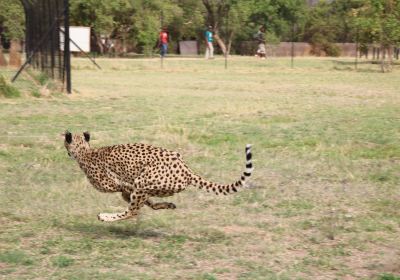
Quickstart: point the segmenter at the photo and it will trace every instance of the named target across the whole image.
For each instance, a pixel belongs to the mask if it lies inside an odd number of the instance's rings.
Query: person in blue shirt
[[[206,49],[205,58],[208,59],[213,59],[214,57],[213,39],[212,25],[211,27],[210,25],[205,33]]]

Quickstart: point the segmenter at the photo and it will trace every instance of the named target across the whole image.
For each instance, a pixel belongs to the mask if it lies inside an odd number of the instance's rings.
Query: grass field
[[[288,59],[257,60],[253,58],[233,58],[225,71],[223,60],[181,59],[166,59],[163,70],[158,59],[127,60],[119,59],[98,59],[103,70],[97,70],[88,60],[73,59],[73,94],[38,98],[30,95],[12,99],[0,98],[0,278],[5,279],[242,279],[400,279],[400,152],[400,69],[388,74],[381,74],[377,65],[361,64],[358,72],[354,71],[350,59],[298,58],[292,70]],[[251,179],[252,187],[230,196],[221,197],[192,188],[180,194],[161,200],[175,203],[178,209],[154,211],[146,206],[137,219],[113,223],[98,222],[96,215],[100,212],[118,212],[126,207],[119,194],[102,194],[92,188],[75,162],[68,159],[61,134],[67,129],[79,133],[89,129],[93,147],[139,141],[179,151],[192,169],[207,178],[220,183],[230,183],[238,179],[244,168],[244,146],[252,142],[255,170]],[[30,92],[34,87],[31,81],[20,79],[15,85]],[[8,78],[14,73],[10,68],[1,71]]]

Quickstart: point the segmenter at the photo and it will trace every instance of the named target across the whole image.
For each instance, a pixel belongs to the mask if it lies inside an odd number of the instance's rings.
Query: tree
[[[217,43],[221,49],[224,55],[227,53],[227,49],[225,43],[220,35],[220,29],[224,24],[224,20],[229,14],[230,10],[232,6],[237,1],[231,0],[202,0],[204,6],[206,10],[207,14],[206,19],[207,25],[211,25],[213,28],[214,37]]]
[[[8,62],[7,64],[7,60],[6,60],[2,50],[2,46],[0,42],[0,67],[5,66],[7,66]],[[1,41],[1,37],[0,35],[0,39]]]
[[[112,12],[113,6],[118,5],[118,1],[114,0],[110,1],[94,0],[70,0],[70,19],[71,25],[77,25],[86,26],[90,27],[93,38],[102,54],[108,49],[107,42],[113,30],[113,17]]]
[[[3,35],[7,40],[11,41],[10,54],[10,65],[17,66],[21,65],[21,56],[19,52],[21,47],[21,41],[24,37],[24,23],[25,21],[23,7],[19,1],[9,0],[0,0],[0,26],[3,30]],[[0,56],[2,56],[1,46],[0,48]]]
[[[161,28],[167,28],[170,35],[170,49],[172,46],[172,39],[177,39],[181,32],[181,28],[178,27],[182,21],[177,19],[183,19],[183,10],[175,1],[147,0],[141,0],[139,1],[135,0],[135,10],[133,18],[134,32],[135,38],[139,47],[141,48],[144,53],[151,54],[158,40],[158,35]]]
[[[177,0],[176,3],[179,8],[174,13],[164,12],[164,16],[171,15],[173,16],[168,20],[168,29],[171,34],[172,38],[176,40],[187,39],[203,38],[204,36],[205,16],[204,18],[205,10],[204,6],[201,1],[195,0]]]
[[[332,4],[324,1],[321,1],[316,5],[311,8],[308,14],[305,26],[304,39],[312,45],[312,52],[317,55],[339,56],[339,48],[335,44],[340,33],[340,29],[338,28],[340,19],[332,8]]]
[[[318,4],[309,8],[306,0],[142,0],[70,0],[71,25],[91,26],[92,38],[101,54],[110,51],[110,40],[118,41],[117,50],[125,53],[131,50],[148,54],[153,52],[161,25],[168,28],[171,40],[170,49],[174,49],[177,41],[186,38],[204,39],[205,26],[212,24],[216,42],[224,54],[240,49],[242,41],[250,41],[260,26],[265,24],[267,42],[292,41],[306,41],[312,44],[316,54],[338,55],[338,49],[334,43],[339,42],[351,42],[356,40],[365,45],[369,43],[379,44],[383,51],[390,54],[394,46],[399,44],[399,36],[400,0],[348,0],[318,1]],[[21,41],[24,33],[24,15],[20,2],[13,0],[0,0],[0,28],[3,32],[2,36],[8,40]]]
[[[25,31],[24,25],[25,21],[23,7],[19,1],[11,0],[0,0],[0,24],[3,28],[3,36],[9,40],[20,40],[24,38],[24,29]]]
[[[333,14],[335,18],[335,24],[337,25],[336,42],[355,42],[357,39],[358,33],[357,35],[358,30],[354,26],[354,10],[359,9],[365,2],[365,0],[335,0],[330,4],[330,8],[329,15]]]
[[[353,10],[354,22],[354,27],[359,31],[360,35],[359,39],[361,43],[365,44],[370,43],[378,44],[380,46],[382,54],[381,59],[381,66],[382,72],[391,71],[393,52],[393,47],[400,44],[400,0],[365,0],[359,8]]]
[[[195,13],[196,17],[193,18],[193,11],[189,10],[197,6],[199,2],[194,0],[169,0],[165,1],[159,0],[110,0],[106,1],[98,0],[71,0],[71,20],[73,24],[90,26],[92,29],[93,36],[102,53],[109,51],[109,43],[111,39],[117,39],[122,45],[121,52],[128,52],[128,45],[133,47],[138,51],[147,54],[151,54],[156,44],[159,31],[161,27],[161,14],[163,14],[163,23],[169,30],[173,38],[177,38],[187,32],[193,34],[193,28],[188,28],[185,22],[191,22],[195,19],[197,24],[200,13]]]

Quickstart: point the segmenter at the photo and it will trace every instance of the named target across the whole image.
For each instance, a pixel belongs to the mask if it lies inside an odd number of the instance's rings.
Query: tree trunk
[[[9,65],[12,66],[16,67],[20,67],[21,65],[21,54],[20,52],[21,48],[21,44],[19,40],[13,40],[11,41],[10,52]]]
[[[393,63],[393,46],[389,46],[388,50],[388,54],[389,64],[390,71],[392,71]]]
[[[101,37],[100,37],[93,31],[92,30],[92,34],[96,47],[100,53],[100,54],[104,54],[104,45],[103,45]]]
[[[7,60],[6,60],[2,50],[2,48],[0,45],[0,67],[4,67],[7,66]]]
[[[213,27],[214,37],[218,45],[222,51],[224,55],[227,53],[227,47],[224,42],[219,35],[219,31],[220,27],[222,24],[222,19],[228,15],[230,7],[227,2],[223,1],[218,1],[202,0],[202,1],[207,12],[207,23]]]
[[[391,72],[392,71],[393,61],[393,46],[388,46],[387,49],[387,58],[388,56],[387,64],[387,68],[388,72]]]
[[[104,54],[105,50],[104,52],[104,46],[100,38],[97,38],[97,44],[101,54]]]
[[[214,12],[214,10],[209,0],[203,0],[203,3],[207,11],[208,23],[209,24],[213,26],[214,30],[214,32],[216,31],[218,27],[218,23],[217,16]]]
[[[218,45],[221,49],[224,55],[226,54],[226,46],[225,44],[218,34],[217,33],[214,35],[214,39],[215,38]]]
[[[128,51],[127,42],[127,38],[126,40],[127,36],[125,32],[122,36],[122,44],[123,52],[125,55]]]
[[[3,53],[3,49],[1,43],[1,35],[0,37],[0,67],[3,66],[3,67],[7,66],[7,60],[6,60],[4,55]]]
[[[381,67],[382,73],[389,72],[390,72],[394,69],[392,69],[393,65],[393,46],[381,46],[382,52]]]
[[[383,46],[382,44],[381,49],[382,49],[381,70],[383,73],[392,71],[393,53],[393,46]],[[387,60],[386,58],[387,56]]]

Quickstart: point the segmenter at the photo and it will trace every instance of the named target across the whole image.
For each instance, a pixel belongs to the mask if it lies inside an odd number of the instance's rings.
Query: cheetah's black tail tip
[[[245,184],[246,178],[251,176],[252,173],[254,169],[253,167],[252,160],[252,156],[251,149],[252,145],[251,144],[247,144],[245,149],[246,159],[246,169],[241,178],[242,183],[243,187]]]

